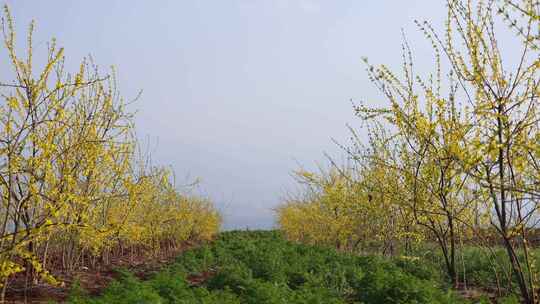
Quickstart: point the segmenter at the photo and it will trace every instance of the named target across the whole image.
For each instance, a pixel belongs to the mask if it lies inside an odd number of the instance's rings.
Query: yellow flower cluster
[[[220,217],[210,200],[183,194],[176,189],[169,170],[150,166],[138,159],[149,157],[138,154],[132,114],[126,110],[126,106],[116,89],[114,73],[102,76],[92,61],[84,60],[75,75],[64,71],[64,51],[51,41],[47,56],[48,60],[42,71],[35,73],[32,64],[32,40],[29,34],[27,58],[19,58],[16,51],[14,26],[7,7],[4,16],[5,47],[14,72],[12,81],[0,84],[1,95],[5,102],[0,104],[0,283],[5,284],[12,275],[25,270],[27,275],[55,282],[47,266],[61,267],[68,271],[100,260],[106,263],[114,256],[133,249],[154,255],[165,246],[169,248],[187,241],[202,241],[210,239],[219,230]]]

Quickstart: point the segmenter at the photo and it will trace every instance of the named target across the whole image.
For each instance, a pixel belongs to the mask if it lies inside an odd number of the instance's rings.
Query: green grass
[[[235,231],[222,233],[216,241],[209,245],[188,251],[178,257],[176,261],[155,274],[145,281],[141,281],[128,272],[120,271],[119,278],[103,291],[102,295],[94,298],[86,296],[82,290],[74,288],[68,302],[86,304],[127,303],[244,303],[248,304],[281,303],[329,304],[350,303],[467,303],[448,290],[441,272],[419,260],[405,259],[389,259],[373,256],[358,256],[341,253],[329,248],[293,244],[285,241],[277,231]],[[191,286],[187,277],[201,273],[211,273],[203,283],[196,286]]]
[[[519,290],[511,271],[511,266],[505,249],[501,246],[494,246],[490,248],[468,245],[457,251],[457,269],[460,282],[466,283],[467,287],[472,288],[479,289],[493,293],[499,291],[503,294],[510,294]],[[443,256],[438,247],[432,247],[424,246],[424,248],[419,248],[414,252],[414,256],[418,257],[424,264],[425,267],[432,270],[439,270],[442,281],[450,281],[446,274]],[[540,248],[533,248],[530,252],[530,260],[532,261],[534,269],[540,269]],[[518,250],[518,258],[524,266],[525,260],[522,250]]]

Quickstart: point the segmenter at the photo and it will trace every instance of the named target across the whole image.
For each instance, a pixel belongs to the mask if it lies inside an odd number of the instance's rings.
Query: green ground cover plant
[[[149,279],[142,281],[129,272],[120,270],[118,277],[97,297],[88,296],[81,290],[74,287],[68,302],[82,304],[121,303],[246,303],[252,304],[269,303],[421,303],[469,303],[449,289],[439,270],[417,259],[403,258],[388,258],[377,256],[362,256],[341,252],[329,247],[302,245],[286,241],[278,231],[235,231],[221,233],[217,240],[209,245],[187,251],[165,268],[151,275]]]

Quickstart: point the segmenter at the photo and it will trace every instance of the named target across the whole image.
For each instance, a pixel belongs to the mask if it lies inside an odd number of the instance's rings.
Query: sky
[[[75,69],[83,57],[90,55],[104,69],[112,65],[117,69],[120,91],[126,99],[134,99],[141,89],[143,93],[131,109],[137,111],[136,122],[138,136],[149,144],[154,163],[173,167],[180,185],[200,177],[197,193],[210,197],[223,213],[225,229],[263,229],[275,227],[274,210],[287,192],[295,187],[290,173],[301,166],[310,170],[325,162],[325,153],[338,160],[344,160],[344,153],[333,141],[346,145],[350,136],[347,125],[359,129],[360,123],[353,114],[351,100],[379,106],[385,101],[368,79],[361,58],[368,57],[371,63],[384,63],[398,70],[401,64],[402,28],[413,48],[419,69],[427,71],[433,62],[429,46],[415,27],[414,19],[433,21],[436,27],[442,26],[445,14],[444,0],[378,0],[324,1],[320,0],[134,1],[106,0],[84,1],[61,0],[49,1],[25,0],[5,0],[11,9],[22,43],[28,23],[33,19],[36,23],[34,53],[47,52],[46,44],[53,36],[65,50],[67,64]]]

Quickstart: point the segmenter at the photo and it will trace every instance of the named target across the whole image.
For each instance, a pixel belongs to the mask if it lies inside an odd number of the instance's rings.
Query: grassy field
[[[216,241],[206,246],[189,250],[177,258],[175,262],[152,274],[143,280],[126,271],[118,270],[118,277],[98,296],[89,296],[75,286],[69,299],[70,303],[208,303],[315,303],[325,304],[340,303],[490,303],[486,297],[467,301],[450,289],[436,264],[429,262],[429,256],[424,259],[407,257],[387,258],[372,256],[359,256],[341,253],[329,248],[302,245],[286,242],[277,231],[235,231],[222,233]],[[499,303],[517,303],[511,298],[500,299]]]

